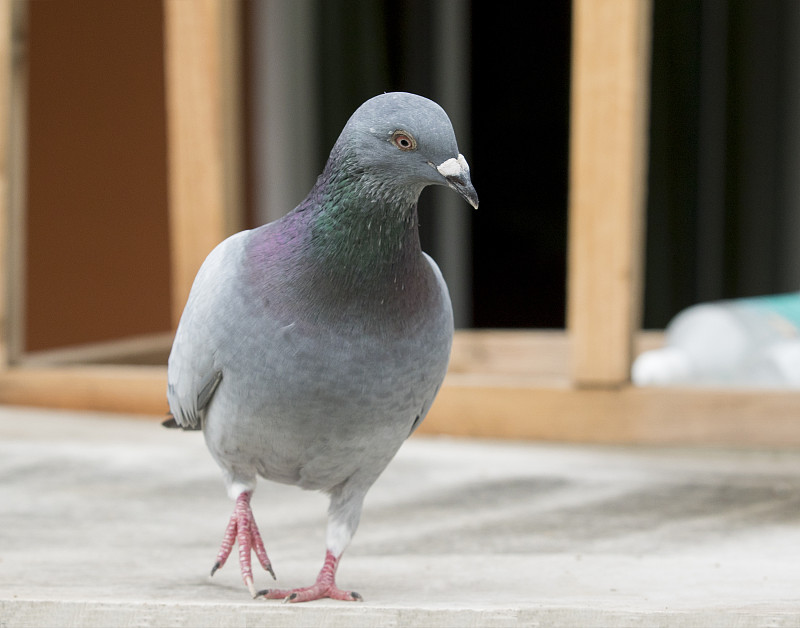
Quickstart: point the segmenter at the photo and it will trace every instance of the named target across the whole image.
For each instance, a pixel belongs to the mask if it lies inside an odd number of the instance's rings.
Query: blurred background
[[[566,245],[571,6],[568,0],[533,4],[524,19],[508,5],[474,0],[243,0],[241,14],[241,75],[244,163],[244,224],[253,227],[292,210],[310,188],[344,122],[361,102],[383,91],[408,90],[436,99],[450,114],[482,203],[477,213],[446,190],[426,190],[419,205],[423,247],[440,262],[452,291],[458,326],[482,328],[563,328],[565,316]],[[30,352],[148,334],[168,333],[171,328],[163,5],[161,0],[63,0],[28,2],[15,34],[15,72],[22,97],[14,109],[14,142],[19,159],[11,182],[19,215],[13,227],[21,243],[11,298],[19,311],[21,351]],[[665,0],[654,3],[652,79],[644,325],[660,329],[680,309],[701,300],[800,290],[800,3],[795,0]]]

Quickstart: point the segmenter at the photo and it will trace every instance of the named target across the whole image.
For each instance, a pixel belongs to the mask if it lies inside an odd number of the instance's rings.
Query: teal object
[[[781,317],[790,323],[800,332],[800,293],[787,293],[783,294],[746,298],[740,300],[741,305],[749,306]]]

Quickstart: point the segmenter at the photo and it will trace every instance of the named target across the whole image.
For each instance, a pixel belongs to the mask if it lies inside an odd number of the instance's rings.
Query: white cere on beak
[[[450,158],[435,168],[443,177],[455,177],[469,172],[469,168],[465,158],[460,153],[457,158]]]

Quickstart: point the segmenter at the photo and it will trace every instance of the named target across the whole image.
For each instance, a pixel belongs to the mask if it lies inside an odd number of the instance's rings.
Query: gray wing
[[[422,407],[416,417],[412,425],[407,437],[411,436],[426,417],[442,385],[452,344],[452,339],[454,327],[451,301],[446,283],[438,266],[434,260],[428,254],[423,252],[423,254],[430,266],[436,278],[439,289],[446,308],[447,321],[442,332],[445,336],[445,340],[447,344],[447,353],[448,359],[445,363],[445,367],[437,384],[431,395],[425,399]]]
[[[213,395],[222,379],[222,371],[217,371],[212,373],[202,381],[198,395],[194,400],[189,399],[189,404],[181,404],[178,396],[176,387],[169,381],[167,394],[171,416],[161,424],[166,427],[173,428],[181,428],[185,430],[202,430],[205,410]]]
[[[217,337],[223,331],[214,324],[219,312],[224,307],[225,295],[224,290],[230,283],[231,275],[236,272],[237,259],[243,243],[244,231],[229,238],[215,248],[204,262],[193,284],[190,295],[180,321],[169,359],[167,395],[171,416],[163,424],[167,427],[178,427],[188,430],[200,430],[203,426],[205,412],[223,378],[222,368],[215,362],[216,346],[225,340]]]

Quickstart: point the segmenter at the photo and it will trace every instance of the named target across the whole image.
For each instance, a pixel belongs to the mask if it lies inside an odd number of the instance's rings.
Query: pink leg
[[[348,601],[363,601],[361,595],[352,591],[344,591],[338,588],[335,583],[335,573],[340,560],[328,551],[322,568],[314,585],[308,587],[293,589],[269,589],[262,591],[257,595],[270,599],[282,599],[286,602],[295,603],[327,598]]]
[[[245,492],[240,494],[236,501],[236,505],[227,527],[216,561],[211,571],[211,576],[224,565],[232,550],[235,541],[239,544],[239,560],[242,577],[252,596],[256,598],[257,594],[254,586],[251,562],[251,550],[255,552],[262,566],[275,578],[274,572],[272,568],[250,506],[251,492]]]

